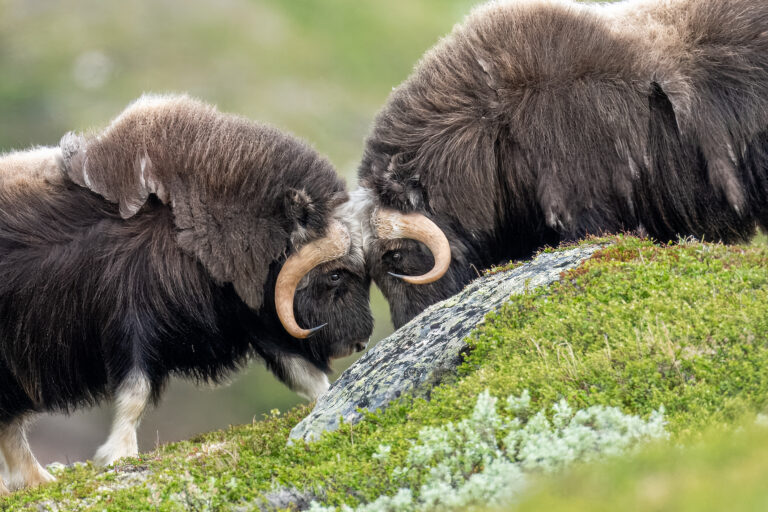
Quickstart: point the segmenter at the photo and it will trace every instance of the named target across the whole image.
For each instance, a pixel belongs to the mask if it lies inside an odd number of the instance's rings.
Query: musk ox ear
[[[284,213],[291,225],[290,230],[292,234],[292,242],[296,245],[300,244],[311,238],[319,236],[325,228],[329,214],[339,205],[343,203],[348,199],[348,195],[343,191],[332,196],[330,200],[318,201],[311,197],[305,189],[289,188],[284,194]]]
[[[111,155],[108,144],[99,144],[99,139],[89,140],[78,134],[68,133],[61,139],[60,146],[62,151],[64,172],[76,184],[102,196],[107,200],[118,204],[121,217],[126,219],[135,215],[146,202],[150,194],[155,194],[164,204],[170,200],[167,188],[158,177],[151,159],[145,149],[132,157],[119,153]]]
[[[322,229],[324,220],[322,213],[309,194],[303,189],[290,188],[286,191],[284,199],[284,208],[286,217],[294,223],[295,228],[302,230],[317,230]]]
[[[385,171],[381,172],[374,171],[374,187],[379,197],[383,199],[384,203],[404,212],[423,210],[425,206],[424,193],[420,180],[420,175],[411,168],[410,159],[401,153],[391,156]]]

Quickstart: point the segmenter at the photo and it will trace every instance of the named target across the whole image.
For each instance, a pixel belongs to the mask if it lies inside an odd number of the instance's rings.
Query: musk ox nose
[[[355,344],[356,351],[361,352],[365,350],[367,346],[368,342],[367,342],[360,341]]]

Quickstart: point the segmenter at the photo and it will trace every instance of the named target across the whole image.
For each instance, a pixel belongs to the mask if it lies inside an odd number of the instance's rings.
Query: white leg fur
[[[133,371],[120,385],[115,396],[115,414],[110,434],[107,440],[97,451],[94,457],[94,462],[99,465],[109,465],[124,457],[134,457],[138,455],[138,446],[136,432],[137,428],[150,396],[151,390],[150,384],[144,375],[137,371]]]
[[[326,374],[304,359],[300,357],[289,357],[281,358],[281,362],[286,372],[287,382],[291,388],[293,390],[302,397],[312,401],[316,400],[320,395],[328,389],[330,385]]]
[[[7,471],[5,470],[5,466],[2,453],[2,450],[0,450],[0,496],[6,495],[10,493],[4,482],[3,476]]]
[[[47,472],[38,462],[31,451],[26,436],[26,423],[24,419],[20,419],[0,428],[0,448],[5,462],[4,473],[0,480],[0,493],[17,490],[30,486],[35,486],[55,481],[54,477]]]

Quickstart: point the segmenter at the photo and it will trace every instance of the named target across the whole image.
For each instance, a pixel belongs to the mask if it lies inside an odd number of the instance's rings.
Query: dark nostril
[[[360,352],[364,351],[367,345],[368,344],[363,342],[359,342],[356,344],[356,348],[358,352]]]

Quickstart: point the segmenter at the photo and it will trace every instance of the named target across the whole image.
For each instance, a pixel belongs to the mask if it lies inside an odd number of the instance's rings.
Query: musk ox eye
[[[389,251],[383,255],[382,260],[385,264],[390,270],[401,271],[401,267],[404,262],[404,257],[401,251],[397,250],[392,250],[394,251]]]
[[[341,275],[339,273],[335,272],[331,273],[328,276],[329,281],[333,283],[337,283],[341,279]]]

